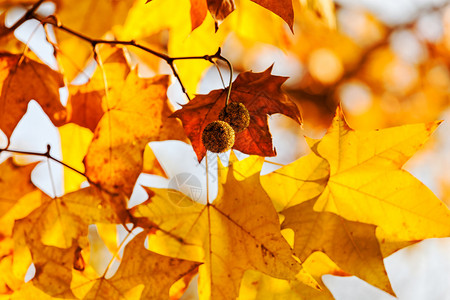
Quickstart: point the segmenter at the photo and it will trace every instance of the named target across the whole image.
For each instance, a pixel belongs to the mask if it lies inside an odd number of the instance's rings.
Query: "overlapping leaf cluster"
[[[201,299],[332,299],[331,294],[321,280],[323,273],[344,276],[354,275],[389,293],[394,294],[382,260],[399,249],[427,238],[450,236],[450,213],[447,207],[423,184],[401,167],[427,140],[439,123],[419,124],[366,132],[349,129],[340,107],[325,136],[319,140],[308,140],[311,153],[267,175],[260,175],[264,157],[276,155],[267,121],[268,115],[281,113],[301,123],[300,113],[280,87],[287,78],[271,74],[272,67],[261,73],[243,72],[234,81],[229,101],[245,103],[251,115],[250,126],[236,137],[235,149],[251,155],[246,159],[238,162],[231,153],[230,166],[219,168],[219,186],[217,198],[204,205],[189,199],[182,192],[147,188],[148,200],[131,208],[128,204],[139,175],[144,171],[166,176],[147,146],[149,142],[189,138],[199,161],[207,154],[200,139],[203,128],[216,119],[226,100],[227,89],[215,90],[206,95],[199,95],[175,113],[166,96],[170,82],[168,74],[144,79],[129,62],[128,48],[103,46],[94,48],[100,65],[84,85],[68,85],[69,97],[67,107],[61,106],[59,90],[77,71],[69,69],[68,57],[62,55],[64,47],[74,47],[76,39],[61,36],[56,49],[62,72],[57,72],[30,55],[15,54],[10,45],[0,55],[0,128],[8,139],[25,113],[30,100],[36,100],[60,132],[64,162],[80,171],[65,170],[65,195],[51,198],[33,185],[30,175],[37,163],[21,166],[11,157],[0,163],[0,293],[9,299],[167,299],[181,296],[192,278],[198,273],[198,292]],[[74,11],[112,10],[114,17],[106,24],[73,21],[73,1],[58,1],[57,9],[63,22],[93,37],[101,37],[113,25],[122,23],[134,1],[115,3],[100,0],[95,8],[82,5]],[[234,7],[234,1],[191,1],[191,19],[193,29],[204,23],[207,7],[216,21],[224,19]],[[90,233],[95,224],[104,242],[114,255],[120,255],[120,265],[113,275],[109,276],[110,263],[102,275],[91,256],[95,244]],[[293,12],[290,1],[254,1],[283,18],[292,30]],[[126,246],[117,243],[115,226],[127,228],[132,239]],[[36,271],[31,281],[23,282],[31,263]],[[79,188],[86,179],[89,187]]]

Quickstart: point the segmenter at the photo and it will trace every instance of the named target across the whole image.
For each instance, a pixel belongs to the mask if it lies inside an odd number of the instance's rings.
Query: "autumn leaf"
[[[21,166],[17,165],[12,158],[9,158],[0,164],[0,218],[8,212],[17,202],[22,196],[35,190],[36,188],[31,181],[31,173],[37,163]]]
[[[235,8],[235,5],[234,0],[206,0],[208,8],[208,9],[213,17],[216,21],[221,21],[225,19]]]
[[[251,118],[249,127],[240,133],[236,133],[235,143],[233,148],[247,154],[254,154],[262,156],[275,156],[276,152],[272,144],[272,138],[268,126],[267,119],[267,115],[278,113],[282,113],[300,123],[300,114],[298,109],[281,90],[281,85],[288,78],[284,77],[271,75],[272,67],[260,73],[246,72],[239,74],[232,86],[230,102],[239,102],[244,104],[248,110]],[[181,109],[175,112],[172,116],[178,118],[182,121],[186,134],[190,139],[199,161],[205,156],[206,150],[201,140],[201,136],[204,128],[212,121],[218,120],[219,113],[225,105],[227,94],[227,89],[212,90],[208,95],[198,95]]]
[[[315,251],[321,251],[328,255],[338,266],[348,273],[353,274],[379,288],[393,295],[395,295],[390,284],[386,271],[384,267],[383,258],[376,235],[376,226],[362,223],[348,221],[343,218],[332,213],[324,212],[315,212],[313,209],[315,199],[288,208],[281,213],[286,217],[282,224],[282,228],[292,228],[295,234],[294,245],[294,254],[303,261]]]
[[[36,270],[36,274],[32,281],[33,285],[52,297],[65,298],[75,298],[70,286],[72,279],[72,271],[74,263],[74,259],[76,252],[79,248],[78,244],[74,242],[71,247],[64,249],[57,247],[44,245],[39,241],[38,237],[27,237],[27,245],[30,249],[31,254],[34,266]]]
[[[109,0],[89,0],[80,2],[76,2],[69,0],[52,0],[56,5],[56,11],[59,22],[92,38],[101,38],[115,27],[123,24],[127,18],[128,12],[135,2],[134,0],[117,1]],[[92,50],[89,44],[64,32],[58,30],[56,33],[58,42],[56,56],[63,73],[70,81],[75,78],[77,74],[83,71],[88,60],[92,55]]]
[[[289,26],[291,30],[293,32],[294,14],[292,3],[292,0],[250,0],[271,11],[281,17]]]
[[[143,161],[143,167],[142,172],[148,174],[152,174],[167,178],[169,178],[166,173],[164,169],[161,165],[150,146],[146,145],[144,152]]]
[[[300,264],[293,259],[290,247],[281,235],[278,217],[267,195],[263,190],[259,182],[259,173],[255,174],[241,181],[236,180],[231,166],[227,176],[226,183],[220,186],[218,197],[212,204],[202,205],[193,201],[190,206],[176,206],[176,198],[185,199],[185,195],[172,190],[169,197],[168,190],[159,190],[153,189],[148,201],[132,209],[132,214],[137,218],[150,220],[160,228],[161,233],[149,237],[149,245],[155,245],[155,251],[162,251],[171,256],[200,261],[205,263],[200,269],[199,285],[201,294],[212,299],[234,299],[238,296],[240,283],[246,269],[255,269],[274,277],[285,279],[296,280],[296,275],[300,270]]]
[[[190,10],[191,22],[192,30],[193,30],[200,26],[203,22],[206,16],[208,7],[207,8],[207,4],[205,0],[190,0],[191,7]]]
[[[128,74],[124,86],[118,90],[113,89],[105,104],[108,108],[99,123],[94,133],[94,137],[84,160],[87,175],[90,181],[95,183],[112,193],[123,192],[130,197],[136,181],[142,170],[144,148],[148,142],[167,139],[177,132],[174,122],[163,123],[171,112],[172,112],[166,96],[166,92],[169,82],[169,76],[159,76],[152,78],[139,78],[136,69]],[[165,126],[170,126],[171,130],[166,130]]]
[[[62,125],[65,121],[66,117],[66,113],[64,108],[60,102],[59,93],[59,88],[63,87],[64,83],[61,74],[53,70],[46,65],[23,56],[2,52],[0,55],[0,128],[6,135],[9,138],[18,123],[27,110],[28,102],[33,99],[37,101],[45,112],[56,126]]]
[[[93,137],[93,133],[88,129],[72,123],[68,123],[58,128],[60,134],[62,155],[64,162],[79,171],[84,173],[84,165],[82,161],[86,154]],[[80,189],[82,183],[87,180],[85,176],[70,169],[66,168],[63,170],[64,184],[64,192],[67,193]]]
[[[203,21],[206,15],[206,8],[207,8],[216,21],[223,21],[235,8],[235,1],[233,0],[191,0],[191,8],[190,12],[191,16],[192,30],[198,27]],[[279,1],[275,0],[251,0],[254,2],[271,11],[283,19],[293,31],[294,13],[292,4],[292,0],[283,0]],[[207,7],[206,7],[205,2],[206,1]]]
[[[100,53],[105,57],[101,67],[97,67],[94,73],[87,83],[80,85],[69,85],[69,97],[67,105],[67,121],[90,129],[93,133],[97,125],[107,108],[105,104],[105,95],[112,87],[118,89],[124,82],[131,69],[127,57],[122,48],[110,47],[102,47]]]
[[[339,108],[335,118],[325,137],[319,141],[311,141],[311,148],[315,153],[329,162],[330,166],[330,176],[326,188],[317,200],[313,209],[318,212],[326,211],[334,213],[350,221],[373,224],[381,227],[386,234],[402,241],[418,240],[434,237],[444,237],[450,235],[450,213],[447,207],[424,185],[409,173],[400,167],[423,145],[440,122],[426,124],[408,125],[380,130],[370,131],[355,131],[348,126]]]
[[[160,255],[148,250],[143,246],[148,232],[141,232],[126,246],[121,263],[116,273],[109,280],[102,277],[96,280],[83,299],[106,299],[110,300],[121,299],[169,299],[169,290],[173,283],[198,267],[199,263],[187,261]],[[139,285],[144,285],[143,289],[138,297],[126,297],[127,293]]]
[[[287,165],[275,171],[261,177],[261,184],[270,197],[277,211],[281,211],[287,208],[310,200],[320,195],[324,190],[329,178],[329,165],[327,161],[319,157],[312,152]]]
[[[119,205],[113,196],[108,195],[97,188],[92,186],[65,195],[61,197],[53,199],[43,194],[42,197],[42,204],[26,217],[17,221],[14,228],[14,235],[16,240],[22,240],[26,237],[41,240],[43,244],[63,248],[71,247],[73,241],[81,237],[86,238],[88,230],[88,225],[98,223],[121,223],[124,217],[119,215],[116,211]]]

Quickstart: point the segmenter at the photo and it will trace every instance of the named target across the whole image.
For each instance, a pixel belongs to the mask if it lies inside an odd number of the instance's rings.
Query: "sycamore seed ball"
[[[228,123],[221,121],[215,121],[208,124],[203,131],[202,136],[202,141],[206,149],[210,151],[215,153],[219,153],[224,152],[230,149],[234,145],[235,139],[235,133],[232,127]]]
[[[237,102],[231,102],[220,111],[219,116],[219,120],[229,123],[236,133],[241,132],[249,126],[250,120],[250,116],[248,111],[244,104]]]

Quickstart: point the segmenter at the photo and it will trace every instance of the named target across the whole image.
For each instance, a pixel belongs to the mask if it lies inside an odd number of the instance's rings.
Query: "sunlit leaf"
[[[232,85],[232,90],[230,98],[230,102],[239,102],[244,104],[250,113],[250,124],[248,128],[241,132],[236,134],[236,139],[233,148],[247,154],[254,154],[264,156],[275,156],[276,152],[272,144],[272,138],[269,130],[267,121],[268,115],[279,113],[285,114],[300,124],[300,114],[298,109],[295,104],[290,101],[287,95],[282,92],[280,87],[287,78],[278,76],[271,75],[272,67],[270,67],[265,71],[260,73],[246,72],[239,75]],[[202,133],[205,127],[211,122],[217,120],[221,110],[225,105],[227,94],[226,89],[212,91],[206,95],[198,95],[181,109],[175,112],[172,116],[181,119],[186,133],[190,140],[197,155],[199,162],[205,156],[206,150],[202,142]]]

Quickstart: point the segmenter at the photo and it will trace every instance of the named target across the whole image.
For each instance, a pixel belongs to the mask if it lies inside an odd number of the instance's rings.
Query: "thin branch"
[[[33,4],[33,5],[14,25],[10,27],[5,29],[4,31],[0,32],[0,37],[6,36],[12,32],[20,26],[25,22],[30,19],[34,17],[36,11],[44,1],[45,0],[40,0]]]
[[[47,152],[43,153],[27,151],[18,150],[5,148],[0,148],[0,153],[4,151],[6,152],[18,154],[31,155],[36,156],[45,157],[56,162],[73,171],[83,176],[89,180],[89,178],[84,173],[65,163],[59,160],[52,156],[51,155],[49,149],[51,148],[48,148]]]
[[[41,22],[42,25],[50,25],[54,26],[60,30],[64,31],[89,43],[90,43],[94,50],[97,44],[102,44],[119,45],[136,47],[164,60],[169,66],[173,74],[179,83],[183,92],[189,100],[191,100],[184,86],[175,66],[174,62],[178,60],[195,60],[199,59],[208,61],[214,64],[214,59],[222,60],[227,63],[230,71],[230,76],[227,99],[226,102],[228,104],[231,92],[231,88],[233,72],[231,63],[224,57],[220,54],[221,50],[220,49],[213,55],[194,56],[176,57],[172,57],[149,48],[137,43],[135,40],[126,41],[120,40],[93,39],[81,33],[71,29],[61,24],[57,18],[53,15],[45,18],[41,18],[32,13],[31,17]]]

